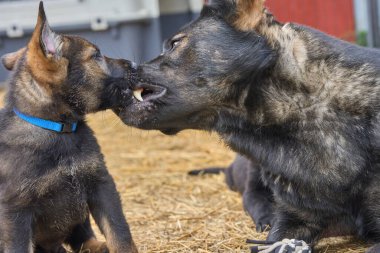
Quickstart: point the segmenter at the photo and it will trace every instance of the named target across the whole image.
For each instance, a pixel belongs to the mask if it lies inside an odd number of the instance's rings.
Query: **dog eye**
[[[185,36],[178,36],[176,37],[172,38],[174,39],[165,40],[163,44],[163,50],[162,52],[163,54],[169,51],[171,51],[175,49],[182,41]]]
[[[170,46],[171,44],[171,49],[173,49],[179,45],[181,41],[181,39],[174,39],[176,40],[172,40]]]

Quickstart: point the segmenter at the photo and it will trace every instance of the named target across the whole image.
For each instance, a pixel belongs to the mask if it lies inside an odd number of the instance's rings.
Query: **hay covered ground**
[[[94,130],[104,153],[108,167],[115,180],[123,202],[124,211],[132,230],[134,239],[141,252],[195,252],[199,253],[214,252],[248,252],[248,248],[245,242],[246,238],[257,239],[264,239],[266,234],[259,234],[255,232],[254,224],[244,212],[239,194],[229,191],[225,184],[223,175],[195,177],[186,176],[188,170],[210,166],[226,166],[234,159],[234,154],[226,148],[216,135],[192,131],[186,131],[174,137],[165,136],[155,131],[145,132],[124,126],[111,112],[102,112],[88,117],[88,121]],[[364,252],[366,248],[364,244],[349,238],[333,238],[322,242],[318,247],[318,252],[339,253],[358,252]],[[3,95],[0,91],[0,102]]]

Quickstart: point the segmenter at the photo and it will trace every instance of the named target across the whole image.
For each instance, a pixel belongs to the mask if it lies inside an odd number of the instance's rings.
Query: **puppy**
[[[134,69],[130,61],[110,59],[102,55],[96,46],[79,37],[60,35],[53,32],[47,22],[42,2],[41,1],[37,24],[27,47],[3,57],[2,62],[7,69],[15,71],[10,79],[5,108],[0,111],[0,253],[38,252],[43,253],[58,253],[67,252],[61,244],[69,244],[74,252],[104,252],[133,253],[137,251],[123,213],[119,196],[112,178],[107,171],[102,154],[92,131],[85,122],[85,114],[125,105],[131,96],[127,87],[134,77]],[[96,241],[89,222],[90,212],[106,239],[106,244]]]

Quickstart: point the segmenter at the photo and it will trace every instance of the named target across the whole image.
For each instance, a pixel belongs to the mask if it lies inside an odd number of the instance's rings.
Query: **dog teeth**
[[[134,90],[133,93],[134,97],[139,101],[141,102],[144,101],[142,97],[143,88],[142,90],[142,88],[140,89]]]

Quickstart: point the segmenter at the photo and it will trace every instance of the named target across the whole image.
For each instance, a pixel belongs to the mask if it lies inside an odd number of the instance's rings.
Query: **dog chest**
[[[49,241],[58,241],[63,240],[72,229],[76,225],[84,222],[89,213],[87,201],[89,192],[97,180],[97,172],[101,165],[96,159],[88,159],[74,156],[61,160],[57,168],[40,179],[38,188],[39,194],[34,205],[35,235],[35,240],[40,242]]]
[[[46,241],[50,238],[54,241],[65,238],[65,237],[76,224],[83,223],[88,215],[87,196],[84,188],[74,183],[67,183],[58,188],[54,191],[40,199],[34,209],[34,224],[36,241]]]
[[[317,210],[321,213],[334,213],[338,214],[347,212],[350,208],[350,204],[353,197],[357,195],[354,193],[363,187],[359,182],[352,186],[351,190],[337,190],[337,188],[329,187],[328,185],[316,184],[312,181],[308,182],[303,182],[295,179],[291,180],[283,175],[271,173],[270,171],[262,169],[261,174],[264,183],[271,188],[277,201],[291,210],[296,209],[300,211],[304,209],[307,213],[310,210]]]
[[[33,228],[34,232],[33,236],[36,243],[43,245],[49,245],[50,242],[63,242],[63,241],[71,231],[75,225],[83,223],[88,215],[88,210],[85,191],[77,185],[68,182],[58,187],[56,191],[42,198],[38,201],[38,205],[34,209],[34,221]]]

